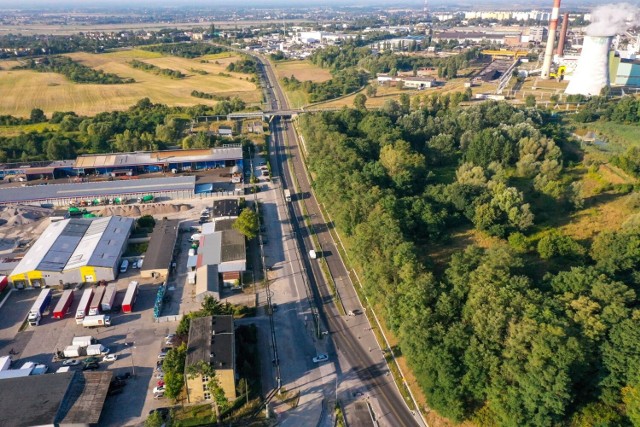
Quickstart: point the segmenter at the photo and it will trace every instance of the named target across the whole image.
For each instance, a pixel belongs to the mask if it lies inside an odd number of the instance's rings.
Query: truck
[[[84,318],[88,313],[90,305],[93,295],[93,289],[88,288],[84,291],[77,309],[75,318],[77,324],[82,324]]]
[[[72,341],[72,345],[75,346],[86,347],[93,344],[97,344],[98,342],[94,337],[90,336],[80,336],[78,337],[74,337]]]
[[[60,299],[56,305],[53,314],[53,318],[58,319],[62,319],[68,312],[74,299],[74,294],[72,290],[65,290],[62,295]]]
[[[140,197],[137,199],[138,203],[148,203],[153,201],[154,200],[154,196],[152,195],[146,195],[141,197]]]
[[[96,290],[92,299],[88,313],[89,316],[92,316],[100,314],[101,304],[102,299],[105,292],[105,286],[99,286]]]
[[[76,345],[71,345],[66,347],[65,347],[63,351],[63,354],[65,358],[72,358],[84,356],[86,355],[85,347],[84,346]]]
[[[133,281],[129,283],[122,305],[122,313],[131,313],[138,293],[138,281]]]
[[[52,297],[52,293],[50,289],[43,289],[40,293],[34,304],[29,312],[28,317],[28,321],[31,326],[35,326],[39,325],[43,313],[50,303]]]
[[[117,288],[115,283],[110,283],[112,284],[107,285],[101,303],[101,308],[103,312],[109,312],[112,310],[115,299],[117,292]]]
[[[101,355],[108,354],[110,350],[104,346],[100,344],[95,344],[87,347],[86,352],[87,356],[96,356]]]
[[[285,189],[284,192],[286,202],[290,202],[292,201],[291,197],[291,193],[289,189]]]
[[[106,315],[96,315],[92,316],[85,316],[82,323],[83,327],[87,328],[88,327],[110,326],[111,322],[110,316]]]
[[[4,291],[7,287],[9,282],[8,281],[8,277],[3,275],[0,275],[0,293]]]

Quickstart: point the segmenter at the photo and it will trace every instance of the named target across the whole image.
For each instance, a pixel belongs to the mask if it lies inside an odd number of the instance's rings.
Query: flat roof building
[[[50,224],[11,273],[10,280],[17,288],[55,286],[62,283],[110,281],[116,279],[118,263],[126,247],[134,220],[126,217],[113,216],[100,218],[71,218]]]
[[[178,237],[180,220],[161,220],[157,221],[151,236],[148,247],[140,273],[142,278],[159,277],[167,277],[169,273],[173,256],[173,251]]]
[[[237,199],[224,199],[220,200],[214,200],[212,208],[212,219],[223,218],[234,218],[238,216],[239,212],[239,205]]]
[[[186,370],[190,366],[196,365],[203,361],[213,368],[220,387],[224,390],[225,395],[230,402],[236,399],[235,382],[235,365],[236,361],[234,328],[233,315],[211,316],[192,319],[190,325],[186,360],[185,364]],[[212,401],[212,392],[208,387],[209,378],[197,375],[190,378],[187,374],[187,397],[190,404],[205,401]]]
[[[50,425],[63,426],[92,426],[98,424],[112,375],[111,371],[95,372],[87,372],[75,371],[44,375],[34,375],[0,380],[0,426],[26,427]]]

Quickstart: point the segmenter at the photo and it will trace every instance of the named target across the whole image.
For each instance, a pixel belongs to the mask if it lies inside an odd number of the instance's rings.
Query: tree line
[[[175,79],[181,79],[187,76],[178,70],[175,70],[158,67],[158,66],[134,59],[128,62],[133,68],[140,69],[158,75],[169,77]]]
[[[566,162],[574,160],[567,133],[536,109],[521,110],[505,103],[489,102],[462,109],[451,96],[423,96],[387,102],[380,111],[348,110],[301,116],[300,125],[309,149],[309,163],[317,193],[348,243],[350,258],[362,275],[366,293],[382,312],[387,326],[398,336],[400,349],[414,372],[431,408],[455,422],[470,420],[481,426],[616,425],[640,425],[640,315],[639,304],[640,278],[635,271],[640,265],[640,229],[632,226],[598,235],[589,246],[551,229],[540,238],[533,235],[550,216],[567,216],[581,205],[580,189],[565,169]],[[434,268],[433,245],[446,246],[453,230],[470,226],[499,237],[501,242],[488,250],[472,245],[455,252],[441,269]]]
[[[23,69],[32,70],[40,72],[52,72],[62,74],[70,80],[76,83],[115,84],[123,84],[136,82],[133,78],[123,78],[113,73],[106,73],[103,71],[86,66],[65,56],[52,56],[27,60],[23,65],[14,67],[14,69]]]
[[[191,120],[199,116],[210,115],[226,115],[232,112],[244,110],[247,105],[238,98],[223,100],[212,106],[199,105],[190,107],[169,107],[163,104],[154,104],[146,97],[127,110],[100,113],[92,117],[80,116],[73,112],[54,112],[49,120],[40,109],[33,109],[30,119],[23,119],[10,116],[0,116],[0,123],[19,125],[34,123],[50,123],[50,128],[45,125],[43,131],[32,131],[13,136],[0,136],[0,162],[25,162],[30,161],[71,159],[82,154],[113,152],[128,152],[144,150],[159,150],[178,144],[184,144],[185,133]],[[204,138],[198,139],[198,134],[186,137],[197,141],[199,149],[221,145],[223,140],[203,134]]]
[[[145,46],[143,49],[148,51],[161,53],[167,55],[182,57],[191,59],[202,56],[227,52],[228,50],[222,47],[206,43],[174,43],[172,44],[161,44],[150,46]]]

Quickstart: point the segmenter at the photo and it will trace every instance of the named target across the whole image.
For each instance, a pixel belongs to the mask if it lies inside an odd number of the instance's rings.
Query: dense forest
[[[143,47],[144,50],[161,53],[167,55],[177,56],[191,59],[202,56],[212,54],[218,54],[227,51],[225,48],[209,44],[201,43],[176,43],[174,44],[162,44]]]
[[[52,56],[50,57],[43,57],[36,60],[32,59],[26,61],[24,65],[15,67],[14,69],[23,69],[34,70],[40,72],[50,72],[59,73],[76,83],[113,84],[135,83],[135,80],[131,78],[124,78],[112,73],[105,73],[104,71],[88,67],[65,56]]]
[[[399,340],[399,351],[406,357],[432,409],[455,422],[470,420],[480,426],[573,426],[640,425],[640,274],[640,229],[632,223],[617,230],[599,233],[591,241],[577,241],[549,224],[582,208],[585,202],[581,188],[567,165],[577,165],[579,148],[570,139],[562,126],[537,109],[520,109],[504,103],[487,102],[460,109],[459,98],[433,95],[387,102],[380,111],[348,110],[301,116],[299,123],[307,144],[314,188],[345,238],[351,261],[362,274],[365,290]],[[442,260],[433,249],[448,246],[454,230],[467,229],[492,237],[497,243],[484,248],[468,243]]]
[[[134,68],[139,69],[155,74],[172,78],[177,79],[181,79],[187,76],[178,70],[175,70],[158,67],[158,66],[134,59],[128,62]]]
[[[251,58],[244,58],[234,62],[230,63],[225,69],[230,72],[235,72],[249,74],[257,74],[257,64],[255,60]]]
[[[92,117],[79,116],[73,112],[55,112],[49,120],[40,109],[33,109],[30,119],[23,119],[10,116],[0,116],[0,124],[22,125],[31,123],[44,123],[43,131],[23,133],[15,136],[0,136],[0,163],[29,161],[71,159],[80,154],[164,149],[170,146],[180,145],[186,148],[204,148],[217,146],[230,142],[206,133],[188,134],[188,125],[191,119],[205,115],[223,115],[246,109],[246,104],[239,98],[223,100],[212,106],[199,105],[191,107],[171,107],[161,104],[154,104],[146,97],[126,111],[116,111],[100,113]]]

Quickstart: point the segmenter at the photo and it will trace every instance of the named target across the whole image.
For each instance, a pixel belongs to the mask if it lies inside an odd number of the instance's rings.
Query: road
[[[401,426],[423,425],[422,421],[407,407],[395,384],[365,316],[341,316],[336,307],[332,293],[323,277],[319,262],[310,260],[308,256],[302,256],[305,268],[313,273],[309,278],[319,312],[321,323],[327,325],[337,353],[349,368],[342,370],[342,363],[337,369],[340,383],[341,397],[356,407],[360,396],[368,402],[378,425]],[[299,246],[305,255],[314,245],[303,224],[304,215],[302,205],[306,208],[313,228],[322,248],[323,255],[336,285],[346,311],[362,311],[346,268],[341,259],[322,216],[304,168],[298,137],[292,124],[288,119],[275,118],[271,124],[273,139],[272,165],[275,173],[280,172],[287,188],[293,189],[293,178],[287,162],[289,158],[298,186],[298,193],[291,204],[291,222]],[[267,104],[271,110],[288,110],[287,100],[269,63],[261,58],[253,56],[260,61],[268,82],[266,86]],[[356,420],[347,419],[350,425],[367,425],[366,418],[358,415]],[[347,407],[347,416],[363,412],[356,409],[351,412]],[[358,383],[365,384],[365,391],[359,390]]]

